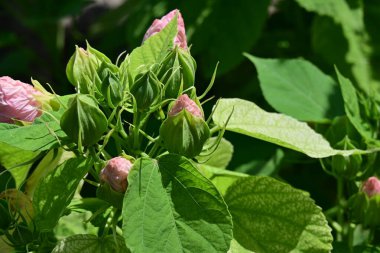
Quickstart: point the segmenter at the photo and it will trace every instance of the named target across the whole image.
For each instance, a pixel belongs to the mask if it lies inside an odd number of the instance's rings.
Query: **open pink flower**
[[[363,192],[365,192],[368,197],[371,197],[376,195],[380,195],[380,180],[376,177],[373,176],[373,177],[368,178],[363,184],[362,188]]]
[[[15,119],[29,122],[33,122],[35,118],[41,115],[41,111],[39,109],[41,105],[35,98],[35,95],[39,95],[42,94],[33,87],[33,86],[11,78],[7,76],[2,76],[4,77],[0,77],[0,122],[13,123]]]
[[[168,114],[170,116],[174,116],[179,113],[184,109],[191,113],[194,116],[203,118],[203,116],[202,112],[198,106],[194,101],[189,98],[187,94],[183,94],[185,95],[181,95],[175,102]]]
[[[100,177],[101,181],[108,183],[115,191],[122,193],[126,191],[128,184],[127,179],[129,172],[133,165],[130,161],[122,157],[117,157],[110,159],[107,164],[106,167],[101,170]]]
[[[164,16],[160,19],[155,19],[145,34],[143,40],[144,41],[153,35],[161,31],[172,19],[177,13],[178,15],[177,28],[178,31],[176,36],[174,40],[174,44],[184,49],[187,49],[187,40],[185,30],[185,25],[181,13],[176,9]]]

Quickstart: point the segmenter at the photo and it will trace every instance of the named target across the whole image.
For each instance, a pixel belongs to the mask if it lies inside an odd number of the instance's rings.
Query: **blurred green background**
[[[77,45],[84,47],[86,41],[115,61],[121,52],[129,52],[141,44],[144,33],[153,20],[176,8],[180,10],[185,21],[187,34],[192,53],[198,64],[196,79],[197,90],[203,91],[208,84],[216,64],[220,62],[216,81],[210,95],[218,97],[237,97],[250,100],[269,111],[274,111],[265,100],[260,89],[254,65],[242,56],[242,52],[248,52],[253,55],[266,58],[293,58],[302,57],[312,62],[327,74],[334,76],[334,63],[346,77],[350,77],[360,88],[360,81],[355,72],[355,66],[363,66],[373,72],[373,83],[380,77],[380,34],[378,30],[380,23],[380,0],[361,1],[357,0],[313,0],[322,6],[321,10],[316,12],[306,10],[310,0],[176,0],[112,0],[94,1],[72,0],[59,1],[55,0],[2,0],[0,4],[0,76],[7,75],[26,82],[32,77],[43,83],[50,83],[56,92],[61,95],[74,92],[65,75],[66,63]],[[226,136],[235,146],[235,155],[228,169],[257,174],[270,175],[281,178],[296,187],[309,191],[318,204],[327,209],[335,200],[335,181],[322,171],[319,161],[274,145],[235,134],[227,134]],[[210,109],[211,102],[205,107]]]

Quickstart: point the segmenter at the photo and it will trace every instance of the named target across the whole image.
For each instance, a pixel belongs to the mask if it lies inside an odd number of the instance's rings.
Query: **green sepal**
[[[105,183],[103,184],[102,184],[97,188],[96,195],[99,198],[106,201],[115,207],[121,209],[122,207],[124,195],[124,193],[117,192],[112,189],[109,184]]]
[[[173,116],[169,116],[162,124],[160,128],[160,137],[163,141],[164,146],[169,152],[179,154],[189,158],[192,158],[200,154],[205,143],[209,139],[210,135],[210,130],[206,122],[200,117],[193,116],[191,113],[184,109],[178,114]]]
[[[109,58],[99,51],[93,48],[87,43],[87,49],[85,50],[77,46],[75,52],[70,59],[67,65],[66,70],[66,74],[69,81],[78,89],[79,93],[86,94],[93,94],[100,90],[102,79],[100,75],[102,70],[101,66],[106,65],[113,72],[117,72],[118,70],[117,66],[114,65]]]
[[[62,129],[72,141],[78,144],[85,146],[91,145],[97,143],[103,134],[107,129],[107,119],[103,112],[99,109],[97,104],[95,100],[92,96],[88,95],[77,94],[72,100],[68,108],[62,116],[60,121],[60,125]]]
[[[351,221],[355,223],[359,223],[364,225],[366,227],[380,227],[380,215],[379,217],[380,209],[380,195],[376,195],[369,198],[364,192],[360,192],[350,197],[348,204],[349,212]]]
[[[331,157],[332,161],[331,164],[333,172],[333,173],[339,177],[342,177],[351,179],[355,177],[360,171],[362,167],[363,159],[362,160],[362,155],[353,155],[349,156],[338,155]],[[334,146],[334,148],[341,149],[355,149],[356,147],[347,135],[345,138]]]
[[[135,82],[131,85],[130,90],[131,93],[134,97],[136,101],[137,107],[138,110],[143,111],[148,110],[156,105],[160,102],[161,98],[161,83],[154,74],[150,71],[147,72],[136,77]]]
[[[164,84],[164,88],[165,98],[177,98],[182,92],[182,90],[186,90],[194,85],[195,73],[197,65],[194,59],[188,50],[185,50],[179,47],[176,47],[168,53],[161,64],[158,75],[160,81]]]
[[[113,108],[117,107],[119,103],[123,100],[124,92],[124,87],[117,76],[108,69],[106,69],[104,74],[104,78],[102,82],[101,88],[102,94],[107,102],[107,105],[111,108]]]

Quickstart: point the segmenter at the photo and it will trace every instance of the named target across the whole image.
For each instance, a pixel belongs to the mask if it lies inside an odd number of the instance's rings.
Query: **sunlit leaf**
[[[310,157],[319,158],[331,156],[338,154],[349,155],[357,151],[355,150],[349,151],[335,150],[330,145],[322,136],[314,131],[306,124],[286,115],[275,113],[270,113],[265,111],[252,102],[247,101],[240,99],[221,99],[218,104],[213,115],[213,120],[218,126],[223,127],[226,123],[230,115],[232,115],[226,127],[227,130],[243,134],[266,141],[285,147],[304,153]]]
[[[129,186],[123,202],[123,233],[128,247],[134,252],[165,252],[169,253],[184,252],[227,252],[232,238],[232,225],[229,213],[223,199],[213,184],[200,173],[187,159],[177,155],[167,155],[162,157],[158,161],[151,159],[140,159],[135,162],[128,178]]]
[[[331,230],[328,225],[322,211],[306,193],[295,189],[288,185],[268,177],[251,176],[240,179],[230,186],[225,196],[229,209],[233,217],[234,227],[234,238],[244,247],[257,253],[307,252],[310,253],[317,253],[330,252],[332,248],[331,244],[333,239],[331,234]]]
[[[264,59],[245,54],[248,59],[254,63],[257,70],[261,88],[266,99],[277,111],[291,116],[299,120],[306,121],[321,122],[331,120],[334,116],[344,115],[343,103],[337,83],[329,76],[320,71],[318,68],[308,61],[301,59]]]

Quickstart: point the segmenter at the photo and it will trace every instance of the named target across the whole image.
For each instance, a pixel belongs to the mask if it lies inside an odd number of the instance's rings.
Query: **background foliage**
[[[75,45],[85,46],[85,40],[114,60],[122,50],[128,52],[140,45],[144,33],[154,19],[175,8],[180,9],[185,20],[189,44],[193,44],[191,51],[198,64],[196,84],[201,91],[206,88],[216,64],[220,62],[214,87],[211,93],[218,97],[238,97],[252,101],[269,112],[279,111],[301,120],[326,124],[334,117],[344,114],[343,101],[336,95],[339,90],[338,80],[335,72],[334,63],[343,76],[350,78],[358,88],[368,95],[379,89],[380,39],[378,28],[380,21],[380,1],[340,0],[261,0],[257,1],[235,0],[195,0],[191,1],[149,0],[88,1],[78,0],[57,1],[51,0],[15,0],[0,2],[0,76],[6,75],[28,82],[31,76],[39,79],[41,83],[50,83],[57,94],[68,94],[74,91],[67,79],[64,72],[67,61],[74,51]],[[297,188],[307,190],[319,206],[326,210],[335,204],[336,189],[335,180],[324,173],[318,160],[256,139],[251,139],[229,132],[226,137],[234,146],[234,155],[227,169],[257,175],[271,175],[287,182]],[[287,97],[276,97],[276,90],[282,88],[282,77],[292,75],[298,92],[289,89]],[[305,85],[309,79],[321,79],[320,89],[312,92]],[[304,67],[291,73],[287,72],[295,61]],[[0,177],[8,184],[17,184],[17,180],[9,182],[6,178]],[[305,107],[308,102],[315,104],[315,108]],[[243,51],[256,57],[244,57]],[[262,58],[277,58],[285,60],[266,60]],[[313,71],[318,67],[322,72]],[[322,108],[328,103],[328,108]],[[291,60],[287,58],[300,58]],[[32,153],[26,155],[33,157]],[[1,183],[0,188],[6,184]]]

